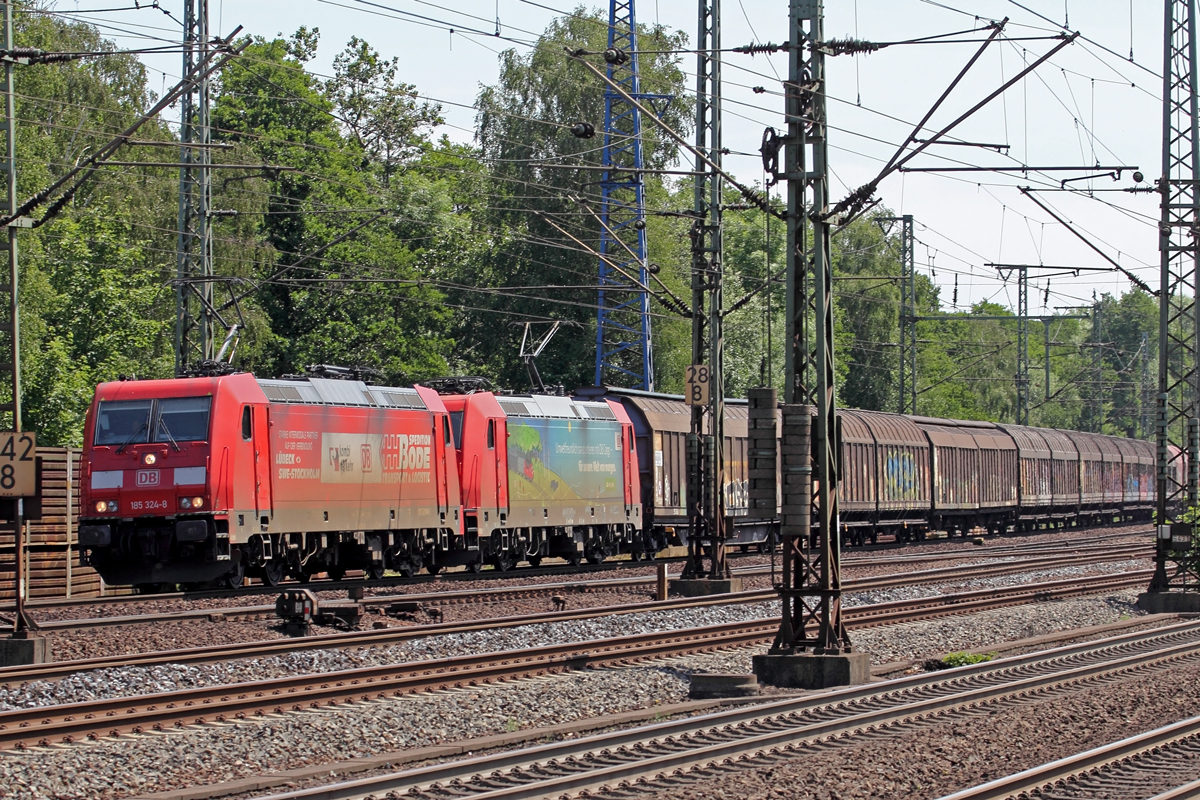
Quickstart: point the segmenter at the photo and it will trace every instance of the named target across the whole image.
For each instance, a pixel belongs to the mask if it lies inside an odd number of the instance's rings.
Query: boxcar
[[[850,544],[863,544],[868,538],[873,544],[881,533],[890,533],[900,540],[924,538],[931,508],[930,475],[930,441],[909,417],[884,412],[843,410],[841,416],[843,470],[839,508]]]
[[[841,439],[841,461],[842,467],[838,501],[838,511],[844,534],[848,535],[853,544],[861,544],[864,538],[872,538],[878,519],[878,456],[876,442],[863,412],[847,409],[839,412]]]
[[[1011,437],[991,423],[965,422],[915,416],[915,421],[930,441],[933,455],[932,468],[934,490],[930,527],[964,534],[974,527],[983,527],[993,531],[1005,529],[1016,513],[1018,472],[1016,444]]]
[[[1029,528],[1049,518],[1054,503],[1053,484],[1053,458],[1051,449],[1041,429],[1016,425],[998,425],[1000,429],[1006,432],[1016,444],[1019,467],[1018,494],[1018,511],[1015,517],[1015,523],[1018,527]]]
[[[1079,514],[1081,518],[1099,518],[1104,502],[1104,475],[1103,456],[1093,436],[1079,432],[1062,430],[1061,432],[1075,445],[1079,454]]]
[[[880,532],[893,533],[899,540],[922,539],[928,527],[932,502],[931,477],[931,446],[928,439],[910,417],[882,412],[860,412],[875,439],[877,450],[877,466],[878,506],[877,527]]]
[[[1117,437],[1112,441],[1120,451],[1122,458],[1122,495],[1120,515],[1123,520],[1148,519],[1153,507],[1154,456],[1154,447],[1148,442]]]

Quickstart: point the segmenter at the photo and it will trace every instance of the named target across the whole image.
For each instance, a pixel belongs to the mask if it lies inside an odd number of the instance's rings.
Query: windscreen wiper
[[[175,451],[179,452],[181,449],[177,442],[172,435],[164,419],[160,416],[158,424],[160,429],[165,433],[169,442]]]
[[[141,425],[121,444],[115,452],[116,454],[120,454],[140,433],[147,428],[147,422],[143,421]]]

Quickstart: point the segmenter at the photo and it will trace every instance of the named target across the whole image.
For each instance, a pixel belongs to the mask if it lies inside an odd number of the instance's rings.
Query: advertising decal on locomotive
[[[510,498],[515,501],[601,500],[618,502],[623,499],[621,445],[621,427],[619,423],[600,420],[580,420],[513,417],[508,421],[508,466]]]

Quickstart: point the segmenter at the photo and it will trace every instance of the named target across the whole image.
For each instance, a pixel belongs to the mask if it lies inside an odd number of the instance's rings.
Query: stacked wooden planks
[[[26,597],[84,597],[115,593],[103,588],[99,575],[91,568],[78,566],[78,543],[79,474],[80,448],[39,447],[36,452],[42,463],[42,516],[40,520],[27,523],[25,561]],[[0,600],[11,601],[15,596],[15,543],[12,523],[0,521]]]

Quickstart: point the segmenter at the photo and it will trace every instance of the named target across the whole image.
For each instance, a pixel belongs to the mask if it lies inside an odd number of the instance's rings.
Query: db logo
[[[369,444],[361,444],[360,455],[361,471],[366,472],[370,472],[372,469],[372,459],[371,448]]]
[[[136,486],[142,488],[157,487],[160,483],[160,470],[138,470],[136,474]]]

